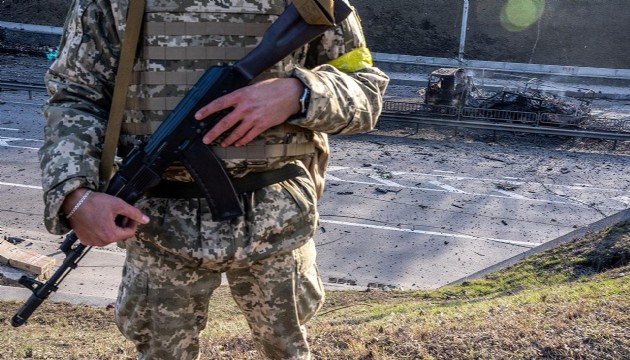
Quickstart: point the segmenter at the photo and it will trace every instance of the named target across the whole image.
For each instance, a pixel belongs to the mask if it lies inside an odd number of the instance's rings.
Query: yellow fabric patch
[[[328,63],[336,68],[341,71],[346,73],[350,73],[358,71],[367,68],[372,67],[373,64],[372,57],[370,50],[366,47],[359,47],[339,57],[328,62]]]

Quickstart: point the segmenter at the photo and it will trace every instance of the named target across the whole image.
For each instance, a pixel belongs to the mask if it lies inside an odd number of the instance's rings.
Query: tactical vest
[[[143,30],[134,70],[134,78],[129,90],[121,133],[119,153],[126,154],[133,146],[149,137],[166,118],[182,98],[208,68],[215,65],[231,64],[240,59],[258,44],[264,32],[289,3],[284,0],[250,1],[246,0],[230,1],[230,5],[225,5],[223,0],[187,0],[181,1],[147,0]],[[308,168],[315,152],[314,136],[319,140],[323,136],[295,126],[283,124],[270,129],[246,146],[223,148],[213,145],[213,150],[224,162],[225,167],[232,176],[241,176],[253,171],[263,171],[280,167],[292,161],[303,160]],[[299,58],[303,58],[303,49],[288,57],[261,75],[257,80],[272,77],[285,77]],[[163,177],[170,180],[191,181],[190,176],[181,165],[175,164],[164,173]]]

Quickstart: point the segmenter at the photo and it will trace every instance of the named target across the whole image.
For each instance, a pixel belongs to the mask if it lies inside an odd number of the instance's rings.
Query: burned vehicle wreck
[[[426,87],[417,91],[425,105],[422,110],[440,114],[454,114],[458,113],[467,118],[471,118],[556,126],[577,126],[590,115],[590,101],[586,99],[578,99],[558,96],[551,92],[533,88],[539,81],[532,79],[528,80],[525,85],[515,89],[504,89],[490,94],[476,86],[472,76],[468,75],[464,68],[440,68],[430,73]]]

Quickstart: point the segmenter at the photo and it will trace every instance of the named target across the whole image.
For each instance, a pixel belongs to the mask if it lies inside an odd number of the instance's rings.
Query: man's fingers
[[[235,95],[235,93],[230,93],[212,101],[200,109],[195,113],[195,120],[201,120],[210,115],[214,113],[234,106],[237,102]]]
[[[221,146],[226,147],[235,145],[238,146],[247,144],[251,140],[245,141],[244,140],[250,133],[254,132],[256,128],[255,123],[250,122],[242,121],[239,126],[232,130],[229,135],[221,142]],[[252,139],[256,137],[261,132],[259,132],[250,139]]]
[[[231,129],[241,121],[241,114],[235,109],[229,113],[224,117],[211,129],[204,136],[202,140],[204,144],[209,144],[211,143],[224,133]]]
[[[254,126],[249,129],[245,134],[237,139],[234,140],[234,145],[237,146],[244,146],[246,145],[260,135],[265,129],[258,127]]]
[[[128,220],[127,219],[127,223],[125,227],[116,227],[113,237],[118,239],[123,240],[130,238],[134,236],[136,232],[138,227],[138,223],[134,221]]]
[[[200,109],[195,113],[195,119],[197,120],[201,120],[205,118],[213,113],[222,110],[218,108],[216,104],[216,100],[206,105]]]

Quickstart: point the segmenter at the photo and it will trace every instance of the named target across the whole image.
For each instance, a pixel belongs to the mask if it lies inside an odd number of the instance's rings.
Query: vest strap
[[[162,72],[148,71],[138,71],[134,73],[134,77],[132,81],[132,85],[140,85],[144,86],[149,85],[187,85],[192,87],[201,77],[205,73],[202,71],[189,71],[184,70],[180,71],[166,71]]]
[[[99,167],[99,172],[101,181],[99,185],[103,189],[107,188],[108,183],[112,175],[118,140],[119,139],[127,94],[132,77],[133,65],[141,31],[145,7],[145,0],[139,0],[130,2],[128,10],[126,27],[121,47],[121,54],[116,75],[114,89],[107,126],[104,138],[103,150]]]
[[[145,46],[143,50],[143,59],[164,60],[194,60],[217,59],[223,59],[227,61],[233,61],[241,59],[251,51],[254,47],[233,47],[211,46],[197,46],[181,47],[171,46],[167,47],[161,46]]]
[[[271,23],[245,23],[203,22],[194,23],[184,22],[148,22],[145,27],[145,35],[152,36],[203,36],[203,34],[207,34],[231,36],[262,36],[266,30],[270,27]]]
[[[228,147],[224,148],[219,146],[213,146],[211,147],[214,153],[222,160],[239,159],[244,159],[250,161],[265,161],[272,158],[301,156],[315,153],[315,147],[313,142],[306,142],[308,143],[288,144],[264,144],[256,145],[251,143],[245,146],[239,147]]]
[[[304,20],[308,23],[314,25],[325,25],[327,26],[334,25],[335,21],[334,16],[334,0],[293,0],[294,5]]]
[[[240,194],[257,190],[267,186],[291,179],[300,176],[306,175],[305,169],[295,164],[288,164],[281,168],[267,171],[248,174],[240,178],[232,178],[231,180],[236,192]],[[183,182],[162,180],[158,185],[148,190],[146,195],[150,197],[163,198],[204,198],[206,194],[193,182]]]
[[[153,134],[160,125],[162,121],[149,121],[151,122],[135,123],[123,123],[122,127],[124,135],[140,135],[140,136]],[[284,123],[266,130],[266,134],[274,136],[282,137],[288,134],[305,134],[310,132],[302,127],[286,123]],[[260,145],[259,140],[255,139],[250,144],[254,143]]]

